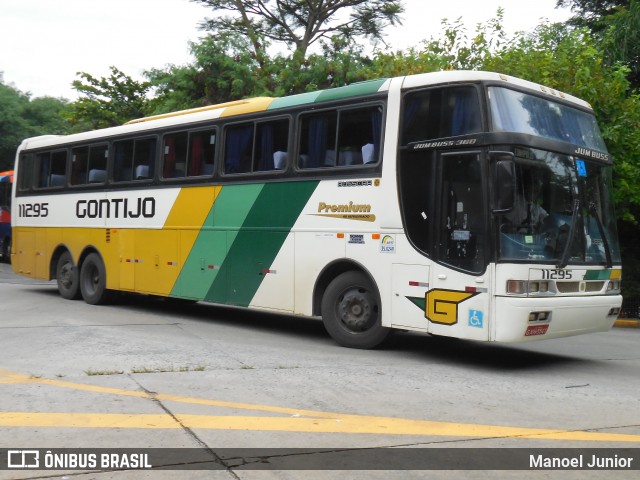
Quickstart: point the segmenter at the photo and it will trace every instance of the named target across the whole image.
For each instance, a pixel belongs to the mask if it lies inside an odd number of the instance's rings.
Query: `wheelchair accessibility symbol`
[[[483,328],[483,312],[478,310],[470,310],[469,313],[469,319],[468,324],[470,327]]]

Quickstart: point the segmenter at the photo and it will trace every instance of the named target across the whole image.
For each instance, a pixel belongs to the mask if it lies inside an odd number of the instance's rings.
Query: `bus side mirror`
[[[493,213],[504,213],[509,211],[514,207],[515,201],[516,186],[515,163],[510,154],[500,154],[494,158],[493,180],[494,188],[493,203],[492,207]]]

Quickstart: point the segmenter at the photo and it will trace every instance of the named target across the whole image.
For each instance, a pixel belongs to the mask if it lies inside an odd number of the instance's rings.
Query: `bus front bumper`
[[[495,327],[492,337],[495,342],[522,342],[563,337],[596,332],[608,331],[613,325],[617,318],[622,302],[622,295],[600,296],[550,297],[539,298],[523,297],[497,297],[495,307]]]

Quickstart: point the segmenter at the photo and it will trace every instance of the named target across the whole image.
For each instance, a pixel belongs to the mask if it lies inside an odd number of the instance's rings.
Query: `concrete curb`
[[[625,328],[640,328],[640,320],[638,319],[619,319],[614,323],[614,327]]]

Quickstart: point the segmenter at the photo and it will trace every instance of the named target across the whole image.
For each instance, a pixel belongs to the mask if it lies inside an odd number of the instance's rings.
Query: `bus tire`
[[[11,237],[8,237],[4,239],[2,249],[2,261],[9,264],[11,263]]]
[[[71,255],[67,250],[58,259],[56,267],[56,279],[58,291],[63,298],[71,300],[75,300],[81,297],[78,268],[74,264]]]
[[[86,258],[82,264],[80,272],[80,288],[82,296],[86,303],[93,305],[105,304],[108,299],[108,292],[106,288],[106,269],[100,256],[96,253],[91,253]]]
[[[323,296],[321,306],[322,319],[326,330],[336,342],[345,347],[365,349],[373,348],[382,344],[390,334],[390,329],[381,325],[381,306],[380,297],[376,287],[364,273],[357,271],[348,271],[335,278],[328,286]]]

